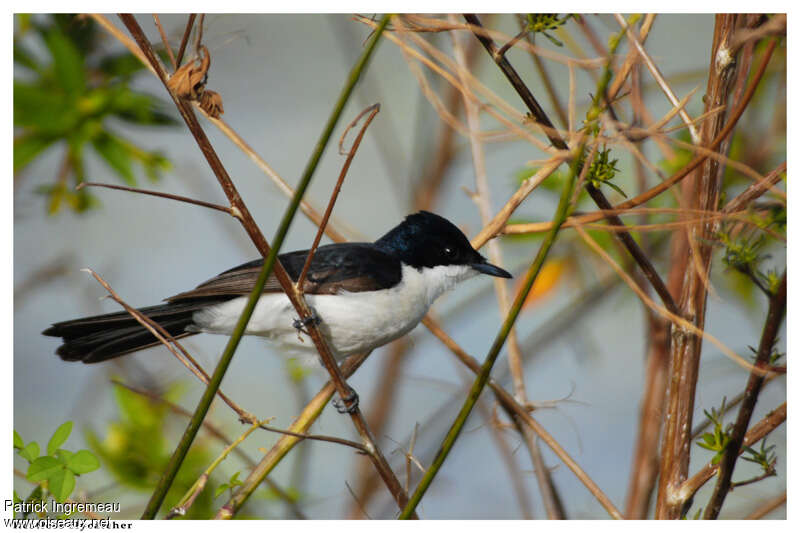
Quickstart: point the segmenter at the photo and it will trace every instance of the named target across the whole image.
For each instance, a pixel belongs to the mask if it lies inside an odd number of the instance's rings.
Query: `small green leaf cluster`
[[[599,188],[603,185],[607,185],[623,196],[627,198],[623,190],[611,181],[619,171],[616,165],[619,159],[610,159],[611,149],[607,149],[604,145],[602,150],[598,150],[597,154],[591,164],[587,174],[587,178],[595,187]]]
[[[747,461],[758,464],[766,475],[775,475],[775,465],[777,461],[777,457],[774,452],[775,445],[767,446],[765,438],[761,443],[760,449],[756,450],[748,446],[742,446],[746,454],[742,458]]]
[[[775,269],[763,270],[760,264],[771,256],[763,252],[768,242],[767,235],[762,233],[757,235],[751,232],[734,237],[722,231],[717,234],[718,241],[725,247],[722,259],[724,265],[746,276],[768,296],[775,294],[780,283],[780,276]]]
[[[91,451],[85,449],[74,452],[61,448],[68,438],[72,430],[73,423],[69,420],[57,428],[48,442],[45,455],[40,455],[40,448],[37,442],[33,441],[26,443],[18,433],[14,430],[14,448],[19,456],[26,460],[29,464],[26,476],[27,480],[38,484],[38,500],[45,501],[48,493],[57,501],[62,503],[68,499],[74,490],[77,476],[97,470],[100,466],[98,459]]]
[[[721,258],[724,265],[743,275],[726,277],[730,286],[748,303],[754,303],[754,289],[758,289],[770,298],[778,289],[781,279],[779,271],[785,269],[785,263],[767,266],[763,263],[772,256],[766,252],[785,246],[787,211],[786,206],[779,202],[765,202],[752,205],[746,216],[747,222],[733,222],[725,224],[717,234],[717,241],[725,248]]]
[[[121,386],[115,386],[113,390],[115,402],[119,412],[118,417],[106,426],[105,435],[101,436],[91,429],[87,433],[87,439],[91,447],[103,461],[109,472],[120,485],[146,493],[152,492],[168,463],[171,451],[169,447],[170,409],[165,403],[156,401]],[[189,452],[165,500],[164,509],[172,508],[203,472],[212,459],[212,453],[207,440],[199,439]],[[195,519],[206,518],[212,514],[212,499],[210,491],[206,490],[199,495],[184,518]],[[173,386],[162,395],[166,399],[176,402],[181,392],[181,387]],[[215,486],[212,479],[208,482],[211,489]]]
[[[777,365],[784,358],[786,354],[777,349],[776,345],[777,345],[780,339],[776,337],[775,341],[768,359],[768,364],[773,365]],[[751,346],[747,346],[751,353],[750,359],[755,362],[757,358],[758,353],[756,349]]]
[[[577,17],[575,14],[568,14],[561,16],[558,14],[526,14],[527,24],[526,28],[529,32],[542,34],[556,46],[563,47],[563,43],[548,32],[553,31],[564,25],[570,18]]]
[[[628,197],[622,189],[612,182],[619,171],[617,167],[618,159],[611,159],[611,149],[607,149],[605,144],[602,149],[598,150],[587,173],[587,178],[596,188],[606,184],[624,197]],[[569,170],[556,170],[546,179],[542,182],[541,187],[554,192],[560,192],[560,186],[567,177]],[[514,179],[515,183],[519,185],[531,177],[538,171],[540,167],[525,167],[515,172]],[[578,168],[582,168],[585,162],[586,156],[585,152],[579,157]]]
[[[697,444],[701,447],[716,453],[710,462],[717,465],[722,458],[725,450],[730,441],[730,436],[731,424],[723,428],[722,418],[725,411],[725,399],[724,397],[719,411],[712,407],[711,412],[704,410],[705,417],[711,422],[713,429],[711,432],[707,432],[700,436]]]
[[[238,471],[232,475],[226,483],[223,483],[218,486],[214,493],[214,499],[216,499],[227,490],[231,490],[231,496],[233,493],[233,489],[237,486],[242,485],[242,481],[238,479],[240,472]]]
[[[134,165],[140,166],[150,180],[156,180],[171,164],[159,151],[149,151],[135,145],[109,127],[109,118],[141,126],[163,126],[176,123],[164,110],[164,103],[153,96],[131,89],[131,79],[144,68],[130,53],[101,53],[99,29],[91,19],[67,15],[36,16],[19,17],[14,39],[14,173],[20,172],[52,146],[63,146],[64,156],[54,183],[41,186],[36,191],[48,197],[47,212],[53,215],[65,205],[80,213],[96,205],[97,201],[84,189],[76,191],[68,185],[69,176],[73,175],[75,185],[85,181],[85,163],[88,146],[128,185],[136,184]],[[42,44],[47,57],[34,54],[37,42]]]

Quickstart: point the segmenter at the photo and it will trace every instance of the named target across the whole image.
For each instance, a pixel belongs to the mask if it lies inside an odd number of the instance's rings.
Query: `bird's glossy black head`
[[[454,225],[445,218],[426,211],[407,216],[405,220],[374,243],[382,249],[398,257],[406,264],[418,269],[454,265],[466,265],[481,273],[507,278],[513,277],[507,272],[496,266],[489,264],[483,256],[473,249],[467,237]]]

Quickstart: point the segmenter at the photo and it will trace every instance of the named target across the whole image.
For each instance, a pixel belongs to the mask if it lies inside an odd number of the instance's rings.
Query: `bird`
[[[507,271],[490,263],[474,249],[465,235],[447,219],[426,210],[406,216],[403,221],[373,243],[359,242],[336,243],[318,247],[312,258],[302,289],[314,320],[336,359],[341,360],[350,355],[370,351],[404,335],[416,327],[439,296],[461,282],[480,274],[506,278],[513,277]],[[263,265],[263,258],[232,268],[187,291],[165,299],[163,304],[140,308],[139,312],[153,320],[176,339],[200,333],[231,335]],[[159,340],[130,314],[124,311],[59,322],[43,331],[44,335],[63,338],[63,343],[55,351],[62,360],[98,363],[160,344]],[[244,333],[267,338],[288,354],[309,355],[316,352],[314,344],[301,337],[305,332],[295,310],[273,273],[268,279]],[[281,253],[278,259],[292,280],[297,283],[310,250]]]

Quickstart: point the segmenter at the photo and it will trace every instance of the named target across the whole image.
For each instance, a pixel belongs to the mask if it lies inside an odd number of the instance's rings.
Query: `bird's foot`
[[[311,315],[308,317],[302,319],[298,318],[294,320],[292,324],[295,329],[299,332],[305,333],[307,335],[309,334],[306,328],[312,325],[316,326],[320,324],[321,320],[316,313],[314,309],[311,309]]]
[[[347,396],[342,397],[341,401],[334,399],[332,402],[338,413],[343,414],[351,414],[355,413],[359,405],[359,395],[350,387]]]

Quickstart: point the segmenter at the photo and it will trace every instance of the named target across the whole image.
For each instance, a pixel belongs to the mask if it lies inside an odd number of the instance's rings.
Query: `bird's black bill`
[[[489,263],[483,262],[485,263],[475,263],[471,265],[473,269],[481,273],[486,274],[493,276],[505,278],[512,278],[512,275],[503,269]]]

